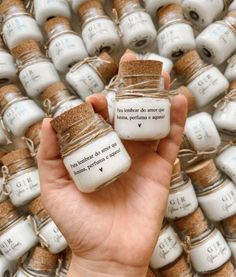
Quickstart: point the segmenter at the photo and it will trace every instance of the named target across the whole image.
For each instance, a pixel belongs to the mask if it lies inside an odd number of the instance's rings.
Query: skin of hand
[[[72,277],[114,276],[125,277],[141,277],[146,275],[151,255],[155,247],[162,223],[166,207],[173,164],[175,160],[181,143],[187,110],[187,103],[184,96],[179,95],[172,98],[171,129],[169,136],[159,142],[141,142],[125,141],[124,144],[132,159],[132,165],[129,171],[111,184],[100,191],[89,194],[81,193],[70,178],[61,158],[56,135],[50,124],[50,119],[45,119],[42,126],[41,141],[38,156],[38,165],[41,183],[42,198],[46,209],[65,237],[73,253],[71,266],[67,276]],[[105,97],[101,94],[88,97],[87,101],[91,103],[97,113],[107,117],[107,105]],[[136,59],[134,53],[128,52],[122,57],[122,61]],[[168,76],[164,74],[167,87],[169,82]]]

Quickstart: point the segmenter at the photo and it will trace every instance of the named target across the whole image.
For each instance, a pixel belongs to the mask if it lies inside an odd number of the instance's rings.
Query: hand
[[[157,240],[164,216],[167,201],[172,170],[172,166],[176,158],[182,138],[186,112],[186,99],[182,96],[175,96],[172,102],[171,131],[168,137],[158,142],[125,142],[126,147],[132,159],[132,165],[129,171],[111,184],[100,191],[89,194],[84,194],[79,191],[69,176],[60,156],[56,135],[51,127],[49,119],[44,120],[38,157],[38,163],[41,182],[42,198],[46,209],[66,238],[73,252],[72,263],[68,277],[107,276],[137,277],[146,276],[149,261]],[[97,112],[107,117],[107,104],[103,95],[92,95],[88,100]],[[135,59],[134,54],[130,53],[123,56],[122,60]]]

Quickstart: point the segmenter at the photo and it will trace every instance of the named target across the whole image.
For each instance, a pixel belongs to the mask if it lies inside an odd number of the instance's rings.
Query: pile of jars
[[[63,235],[45,210],[40,195],[40,182],[38,173],[36,155],[39,148],[42,122],[45,117],[52,117],[52,126],[57,134],[62,158],[66,168],[80,191],[88,193],[101,189],[129,169],[132,162],[121,140],[144,141],[158,140],[167,137],[170,131],[171,98],[178,93],[186,95],[189,109],[181,149],[173,170],[169,197],[162,229],[150,262],[151,269],[148,276],[235,276],[236,252],[236,145],[234,137],[236,133],[236,1],[226,0],[206,1],[200,0],[116,0],[112,1],[104,0],[1,0],[0,13],[2,19],[0,45],[0,110],[1,114],[0,139],[1,174],[0,183],[0,276],[34,277],[39,276],[66,276],[70,264],[71,254]],[[84,101],[90,94],[103,93],[108,99],[109,119],[114,129]],[[121,62],[118,75],[119,57],[129,48],[136,53],[136,61]],[[166,91],[162,71],[168,72],[173,80],[170,91]],[[64,139],[69,134],[70,140]]]

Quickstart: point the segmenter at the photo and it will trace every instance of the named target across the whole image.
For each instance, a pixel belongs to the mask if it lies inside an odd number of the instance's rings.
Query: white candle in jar
[[[5,256],[0,255],[0,276],[7,277],[13,276],[15,269],[15,262],[9,261],[4,257]]]
[[[43,25],[49,18],[57,16],[63,16],[70,19],[71,15],[69,4],[67,0],[33,0],[34,4],[34,8],[35,18],[37,22],[41,25]]]
[[[234,81],[236,78],[236,55],[232,55],[228,61],[228,64],[225,70],[225,73],[224,74],[226,78],[230,81]]]
[[[11,82],[15,82],[17,79],[15,62],[13,57],[8,53],[5,51],[1,51],[0,49],[0,84],[5,84]]]
[[[65,133],[70,133],[76,124],[76,128],[71,136],[72,141],[74,136],[80,141],[80,144],[74,143],[73,152],[70,151],[70,146],[64,143],[60,146],[64,164],[73,180],[79,189],[83,192],[92,192],[108,184],[117,178],[129,169],[131,162],[130,158],[119,138],[109,125],[100,117],[94,113],[90,105],[86,104],[82,104],[53,119],[52,124],[54,128],[57,132],[59,137],[59,144]],[[79,139],[79,134],[83,134],[83,129],[88,131],[83,135],[84,139]],[[100,132],[100,135],[94,139],[95,133]],[[84,141],[87,132],[88,142]],[[78,133],[76,137],[76,129]],[[73,117],[73,123],[71,120]]]
[[[179,257],[180,257],[183,252],[183,248],[181,244],[180,240],[175,232],[171,226],[167,223],[163,228],[159,236],[158,240],[151,258],[150,264],[152,268],[157,269],[161,268],[173,262]]]
[[[160,1],[152,0],[144,0],[145,6],[146,9],[148,13],[150,13],[153,17],[157,14],[156,13],[161,7],[166,6],[172,4],[179,4],[181,3],[180,0],[158,0]]]

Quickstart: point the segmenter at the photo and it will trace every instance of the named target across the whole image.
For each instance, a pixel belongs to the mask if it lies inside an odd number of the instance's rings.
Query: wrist
[[[146,277],[148,266],[138,267],[120,264],[115,262],[109,261],[95,261],[87,260],[83,258],[75,256],[73,256],[70,268],[67,277],[76,277],[80,276],[87,277],[107,277],[111,276],[113,277],[117,276],[128,277]]]

